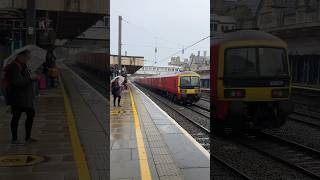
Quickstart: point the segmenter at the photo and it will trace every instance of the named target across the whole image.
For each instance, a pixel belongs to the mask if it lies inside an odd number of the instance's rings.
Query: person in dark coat
[[[122,91],[121,87],[119,83],[119,78],[117,78],[112,82],[111,86],[112,92],[112,94],[114,98],[114,106],[116,106],[116,100],[118,97],[118,106],[121,107],[120,103],[121,99],[121,91]]]
[[[18,140],[18,136],[17,134],[19,122],[20,116],[21,118],[22,113],[26,113],[27,117],[25,123],[25,142],[36,142],[36,140],[31,137],[31,131],[35,114],[34,105],[34,89],[33,82],[36,78],[36,76],[32,76],[30,71],[26,63],[30,60],[30,50],[24,50],[18,54],[14,62],[8,65],[9,66],[7,71],[8,75],[9,88],[10,94],[10,99],[8,105],[12,106],[11,107],[12,115],[11,125],[12,139],[12,144],[24,144]]]
[[[53,52],[54,48],[52,47],[48,49],[46,55],[46,60],[43,64],[43,73],[44,73],[46,77],[46,81],[48,85],[51,85],[51,87],[54,87],[55,79],[50,76],[49,73],[49,69],[54,67],[55,65],[56,58]]]

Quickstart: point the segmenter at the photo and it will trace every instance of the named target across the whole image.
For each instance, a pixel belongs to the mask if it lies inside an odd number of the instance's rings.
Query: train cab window
[[[284,76],[288,75],[287,72],[287,67],[285,59],[285,52],[283,49],[269,48],[259,48],[260,71],[260,75],[265,77],[280,76]]]
[[[244,76],[249,76],[256,75],[257,70],[256,59],[256,53],[254,48],[238,48],[236,49],[231,49],[227,50],[225,62],[225,76],[229,77]]]
[[[274,48],[260,48],[236,48],[227,50],[225,56],[225,77],[229,78],[242,77],[272,77],[287,76],[288,72],[287,63],[284,49]]]
[[[200,78],[196,76],[184,76],[182,77],[181,77],[180,81],[180,85],[182,88],[195,87],[200,87]]]

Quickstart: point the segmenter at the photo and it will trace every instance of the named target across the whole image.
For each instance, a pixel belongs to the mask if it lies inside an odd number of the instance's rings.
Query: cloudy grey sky
[[[186,47],[210,35],[210,0],[110,0],[111,9],[110,7],[111,49],[111,54],[118,54],[118,16],[121,15],[124,20],[122,23],[122,42],[123,44],[122,49],[123,55],[126,50],[128,55],[143,56],[145,57],[145,65],[154,65],[155,58],[158,61],[157,66],[167,66],[168,62],[170,58],[165,58]],[[206,49],[208,55],[209,53],[209,37],[207,39],[189,49],[185,50],[183,55],[181,52],[177,54],[185,58],[189,57],[191,53],[197,54],[198,50],[201,50],[201,56]],[[157,53],[155,53],[155,47],[157,47]]]

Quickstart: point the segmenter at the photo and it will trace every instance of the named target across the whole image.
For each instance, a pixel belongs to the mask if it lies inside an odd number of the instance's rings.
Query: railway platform
[[[141,91],[131,83],[129,89],[122,92],[121,107],[114,107],[112,103],[110,105],[111,112],[110,117],[110,150],[110,173],[111,180],[130,179],[154,179],[165,180],[170,179],[205,180],[210,179],[210,164],[209,153],[169,116]]]
[[[11,116],[9,107],[5,106],[1,103],[0,114],[0,179],[7,180],[59,180],[94,179],[105,180],[109,179],[109,151],[108,147],[109,143],[109,126],[106,108],[107,104],[107,100],[63,64],[58,64],[61,72],[60,84],[57,88],[44,90],[40,90],[40,95],[36,99],[35,105],[36,113],[33,126],[32,135],[39,142],[28,143],[21,145],[11,145],[10,120]],[[24,137],[24,117],[21,117],[19,127],[19,138],[21,141]]]

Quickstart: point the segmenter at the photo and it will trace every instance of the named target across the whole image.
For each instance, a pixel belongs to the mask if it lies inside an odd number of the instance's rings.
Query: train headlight
[[[271,95],[272,93],[272,98],[287,98],[289,95],[289,89],[273,89]]]
[[[187,90],[183,89],[184,90],[180,90],[181,94],[187,94]]]
[[[226,89],[225,88],[224,93],[225,98],[244,98],[245,96],[245,90],[243,89]]]

